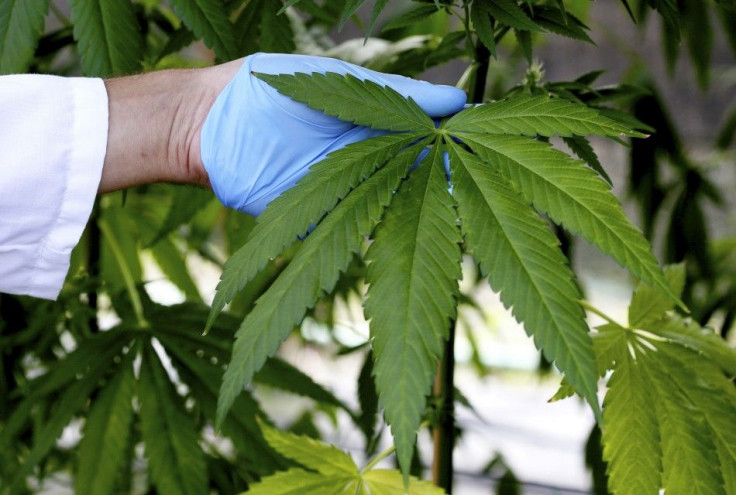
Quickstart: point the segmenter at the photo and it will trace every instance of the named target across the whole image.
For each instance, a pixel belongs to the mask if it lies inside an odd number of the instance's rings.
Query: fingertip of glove
[[[419,104],[430,117],[442,117],[457,113],[463,109],[467,100],[467,94],[462,90],[453,86],[439,85],[433,85],[432,88],[426,96],[426,101]]]

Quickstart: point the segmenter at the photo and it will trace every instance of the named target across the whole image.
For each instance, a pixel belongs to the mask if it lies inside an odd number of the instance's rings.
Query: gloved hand
[[[245,58],[241,67],[235,76],[219,95],[208,113],[201,132],[201,153],[202,161],[215,194],[224,205],[252,215],[259,215],[270,201],[292,186],[307,173],[310,166],[320,161],[329,153],[352,143],[383,134],[387,132],[344,122],[312,109],[281,94],[250,73],[283,74],[323,72],[349,73],[361,79],[389,86],[406,97],[411,97],[431,117],[436,118],[452,114],[462,110],[466,100],[465,93],[455,87],[435,85],[396,75],[380,73],[338,60],[313,56],[258,53]]]

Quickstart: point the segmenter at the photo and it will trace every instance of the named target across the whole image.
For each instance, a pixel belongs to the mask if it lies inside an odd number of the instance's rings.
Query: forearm
[[[201,161],[199,148],[201,127],[214,100],[230,79],[235,68],[228,63],[221,66],[204,69],[170,70],[113,79],[105,81],[109,104],[109,125],[107,149],[98,193],[104,193],[148,183],[161,182],[191,183],[209,186],[209,181]]]

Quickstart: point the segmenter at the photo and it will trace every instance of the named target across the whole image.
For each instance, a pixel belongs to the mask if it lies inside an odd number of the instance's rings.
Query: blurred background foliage
[[[362,4],[353,0],[301,0],[278,16],[281,0],[0,0],[0,73],[30,72],[107,77],[167,68],[204,66],[261,51],[310,53],[336,57],[377,69],[468,87],[482,73],[485,99],[495,99],[516,91],[543,91],[628,113],[652,128],[652,135],[610,155],[621,164],[610,172],[616,191],[628,199],[663,262],[688,262],[684,298],[698,323],[715,327],[725,339],[732,338],[736,308],[736,238],[734,234],[736,130],[736,3],[728,0],[623,0],[602,5],[585,0],[527,1],[519,5],[547,31],[543,33],[509,27],[496,41],[495,56],[479,67],[477,56],[457,18],[436,10],[436,4],[462,11],[462,3],[449,1],[391,1],[379,17],[371,18],[373,2],[367,2],[338,30],[344,12]],[[219,268],[243,244],[255,220],[220,206],[210,191],[161,183],[101,197],[81,243],[74,252],[69,276],[58,302],[0,294],[0,492],[33,493],[52,480],[76,493],[238,493],[261,478],[293,464],[266,443],[254,418],[266,416],[257,397],[260,388],[275,388],[309,399],[309,408],[289,426],[297,433],[320,437],[316,416],[335,426],[345,417],[361,435],[364,456],[376,454],[383,432],[364,333],[339,332],[335,314],[350,314],[350,302],[361,299],[364,267],[358,258],[333,291],[311,311],[307,323],[294,332],[294,341],[326,356],[354,354],[364,363],[357,379],[357,398],[346,403],[284,359],[273,358],[257,376],[253,388],[240,396],[220,436],[212,432],[216,395],[237,323],[289,260],[288,254],[275,260],[235,299],[208,337],[201,336]],[[467,361],[479,375],[494,373],[495,366],[483,358],[483,308],[475,294],[480,276],[468,265],[463,283],[462,340],[469,349]],[[521,483],[499,453],[481,474],[494,480],[498,494],[521,493]],[[594,429],[585,450],[595,492],[607,494],[599,431]],[[693,105],[675,94],[678,83],[697,86],[704,96],[713,94],[703,120],[682,113]],[[659,54],[642,54],[618,32],[624,11],[629,23]],[[586,263],[586,248],[563,236],[563,244],[579,268]],[[592,160],[588,143],[569,140],[566,144],[585,160]],[[426,416],[430,424],[443,406],[435,401]],[[610,57],[615,66],[605,74],[596,70]],[[604,22],[613,9],[619,14],[614,25]],[[426,468],[417,455],[414,475]],[[460,387],[455,400],[469,407]],[[607,152],[604,143],[592,142],[601,155]],[[549,363],[540,362],[539,373],[550,373]]]

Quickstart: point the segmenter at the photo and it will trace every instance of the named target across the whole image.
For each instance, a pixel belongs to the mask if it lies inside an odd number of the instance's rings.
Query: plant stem
[[[488,72],[490,63],[490,51],[482,43],[478,42],[476,45],[475,56],[475,62],[479,65],[473,81],[473,86],[470,90],[469,99],[470,99],[469,103],[482,103],[484,98]]]
[[[593,306],[586,300],[580,300],[579,303],[584,309],[589,311],[604,319],[609,323],[617,325],[622,326],[612,318]]]
[[[89,331],[96,334],[99,330],[98,315],[99,308],[98,297],[98,291],[101,286],[100,275],[101,239],[101,232],[98,225],[99,207],[99,200],[96,200],[89,223],[88,240],[87,267],[91,283],[91,287],[88,293],[88,303],[92,313],[88,321]]]
[[[365,473],[371,470],[382,460],[395,452],[396,449],[394,445],[393,445],[388,448],[377,455],[361,470],[361,473]]]
[[[439,420],[433,434],[434,444],[433,477],[434,483],[448,494],[452,494],[453,468],[453,452],[455,439],[454,390],[454,347],[456,328],[454,319],[451,324],[448,340],[445,344],[444,353],[439,365],[434,388],[434,394],[437,398],[441,408],[439,412]]]
[[[453,468],[453,453],[455,441],[454,390],[454,347],[456,328],[455,319],[451,323],[449,334],[435,380],[434,395],[441,405],[438,423],[433,431],[434,449],[434,455],[432,469],[434,483],[448,494],[452,494]],[[479,40],[476,45],[474,63],[478,64],[478,69],[473,79],[469,94],[469,103],[482,103],[484,98],[491,53]]]

